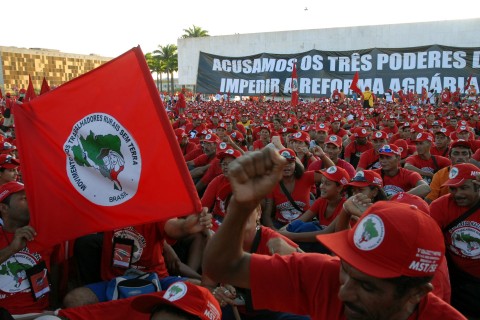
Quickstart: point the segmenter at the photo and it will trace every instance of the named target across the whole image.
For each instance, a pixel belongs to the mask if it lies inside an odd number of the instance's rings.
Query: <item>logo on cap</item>
[[[212,139],[210,138],[212,137],[211,134],[207,134],[205,137],[206,140]]]
[[[361,131],[362,134],[366,134],[367,130],[366,132],[366,129],[362,128]]]
[[[142,164],[140,150],[134,138],[126,128],[116,119],[105,113],[94,113],[86,116],[73,125],[72,130],[64,144],[63,150],[66,154],[66,173],[74,188],[83,196],[94,204],[105,206],[115,206],[126,202],[136,194],[140,177]]]
[[[177,282],[173,285],[171,285],[165,293],[163,297],[164,298],[169,301],[173,302],[178,300],[184,297],[186,294],[188,290],[187,286],[182,282]]]
[[[335,142],[337,141],[337,137],[335,136],[331,136],[330,135],[329,140]]]
[[[337,170],[336,166],[332,166],[330,167],[325,171],[330,174],[335,174],[333,173],[337,172]]]
[[[234,153],[234,150],[232,149],[227,149],[225,152],[225,153],[230,154],[230,155]]]
[[[421,138],[422,137],[422,133],[419,133],[416,138],[417,140]]]
[[[301,133],[299,132],[295,133],[293,136],[296,138],[300,138],[301,137]]]
[[[376,132],[375,135],[376,138],[378,138],[382,137],[382,133],[380,132]]]
[[[354,242],[357,248],[364,251],[369,251],[374,249],[378,247],[383,241],[385,235],[385,231],[384,224],[381,218],[374,214],[370,214],[363,219],[357,227],[354,234]]]
[[[219,148],[222,149],[222,150],[227,148],[227,143],[223,142],[221,144],[220,142]]]
[[[460,173],[459,172],[458,168],[454,167],[450,170],[449,177],[451,179],[452,179],[456,177],[458,177],[456,176]]]
[[[360,171],[356,173],[354,177],[354,179],[357,178],[365,178],[365,176],[363,171]]]

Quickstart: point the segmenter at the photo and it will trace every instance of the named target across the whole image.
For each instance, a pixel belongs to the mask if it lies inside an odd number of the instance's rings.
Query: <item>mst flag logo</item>
[[[383,241],[385,235],[385,231],[384,224],[381,218],[374,214],[370,214],[362,220],[356,229],[354,233],[354,242],[357,247],[361,250],[367,251],[372,250],[378,247]]]
[[[94,113],[86,116],[75,124],[64,146],[64,150],[66,154],[66,170],[71,183],[79,193],[93,203],[105,206],[112,206],[120,204],[132,198],[137,191],[141,168],[141,157],[137,144],[129,132],[113,117],[104,113]]]

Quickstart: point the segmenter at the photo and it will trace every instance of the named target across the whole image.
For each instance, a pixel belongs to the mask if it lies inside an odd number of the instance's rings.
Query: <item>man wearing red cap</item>
[[[352,229],[317,237],[321,242],[335,253],[336,257],[317,254],[293,254],[286,256],[275,255],[271,257],[245,253],[242,249],[242,233],[249,215],[280,180],[286,161],[272,150],[252,153],[238,159],[230,166],[230,178],[233,194],[227,215],[222,226],[207,246],[204,258],[204,273],[216,281],[251,289],[254,307],[300,314],[308,314],[315,319],[466,319],[453,308],[431,293],[432,287],[430,282],[444,254],[445,247],[440,239],[442,233],[433,219],[417,208],[404,204],[389,203],[381,201],[372,205]],[[401,253],[396,250],[398,243],[402,243]],[[270,296],[273,291],[276,297]]]
[[[49,307],[49,290],[45,295],[41,295],[38,300],[34,300],[30,282],[27,278],[26,271],[45,262],[45,267],[50,270],[52,252],[52,248],[37,252],[31,252],[28,247],[28,242],[32,240],[36,234],[35,230],[29,225],[30,215],[24,189],[24,185],[17,182],[8,182],[0,186],[0,213],[4,224],[0,228],[0,279],[0,306],[6,309],[12,314],[23,314],[35,312],[42,312]]]
[[[339,158],[340,154],[342,150],[342,140],[339,136],[333,135],[329,135],[325,143],[325,152],[328,157],[333,163],[334,165],[346,170],[350,177],[351,180],[355,174],[355,169],[351,164],[344,160]],[[307,171],[314,171],[322,169],[329,167],[329,163],[325,163],[321,160],[315,161],[308,166]]]
[[[361,155],[356,169],[359,171],[366,169],[368,170],[375,169],[380,167],[378,150],[384,145],[387,144],[387,136],[385,132],[381,131],[377,131],[372,135],[371,139],[373,148],[362,153]]]
[[[413,155],[407,158],[405,164],[404,168],[418,173],[423,177],[429,185],[432,180],[433,175],[441,169],[448,167],[451,163],[449,159],[441,156],[437,156],[431,155],[430,151],[434,138],[432,134],[426,132],[422,132],[417,134],[414,139],[416,147],[416,155]]]
[[[366,151],[373,148],[373,146],[371,142],[367,140],[369,133],[366,128],[361,127],[357,127],[352,130],[352,134],[353,140],[345,147],[344,154],[344,160],[349,163],[355,168],[357,167],[361,154]]]
[[[401,192],[405,192],[419,196],[423,198],[430,192],[430,188],[426,182],[422,178],[419,174],[413,171],[406,169],[400,167],[400,151],[396,145],[385,145],[379,149],[379,156],[381,167],[381,169],[372,170],[382,176],[384,184],[384,191],[389,197]]]
[[[9,182],[16,181],[18,176],[18,172],[17,170],[20,164],[20,162],[12,156],[8,154],[0,154],[0,185],[2,185]]]
[[[210,166],[210,163],[215,159],[216,151],[217,146],[220,141],[218,137],[214,134],[208,133],[203,141],[203,149],[204,153],[193,160],[187,162],[187,166],[189,167],[191,176],[195,180],[201,178],[206,172]]]
[[[443,185],[449,187],[450,193],[433,201],[430,206],[430,213],[442,230],[446,245],[452,289],[452,305],[459,309],[464,315],[477,317],[480,313],[480,266],[479,262],[480,256],[480,198],[478,181],[480,172],[479,168],[469,163],[455,164],[449,172],[449,178]]]
[[[431,148],[430,153],[433,155],[437,155],[445,157],[448,155],[450,140],[449,133],[446,128],[440,127],[439,129],[435,131],[432,128],[432,132],[434,135],[434,144]]]

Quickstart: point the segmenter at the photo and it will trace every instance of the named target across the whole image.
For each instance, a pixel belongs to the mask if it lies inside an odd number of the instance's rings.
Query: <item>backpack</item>
[[[161,291],[160,281],[157,274],[155,272],[149,273],[145,273],[135,269],[128,269],[123,276],[117,277],[109,281],[106,292],[108,300],[116,300],[144,294],[157,292]]]

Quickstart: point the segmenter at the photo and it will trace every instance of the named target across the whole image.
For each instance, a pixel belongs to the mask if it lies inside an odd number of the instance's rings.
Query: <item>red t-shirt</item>
[[[272,199],[275,206],[275,219],[285,224],[289,223],[299,218],[303,213],[294,208],[291,203],[282,191],[279,183],[274,189],[266,198]],[[299,208],[304,212],[310,208],[310,191],[315,182],[314,179],[314,171],[308,171],[303,174],[301,178],[295,180],[294,190],[291,194],[291,196]]]
[[[160,278],[168,277],[168,273],[163,256],[163,246],[166,236],[164,231],[165,221],[158,223],[152,223],[105,232],[102,249],[101,272],[101,276],[104,281],[107,281],[124,274],[126,269],[115,267],[112,266],[113,242],[114,237],[118,237],[130,239],[134,241],[134,247],[133,256],[130,268],[134,268],[144,272],[156,272]]]
[[[208,185],[201,199],[202,207],[207,207],[212,214],[215,222],[214,227],[217,227],[213,230],[215,231],[221,223],[221,219],[226,215],[225,206],[226,195],[221,194],[221,191],[228,187],[230,184],[228,179],[222,174],[213,179]]]
[[[391,128],[387,126],[382,129],[387,135],[388,139],[391,139],[394,135],[398,133],[398,128],[395,124],[393,128]]]
[[[362,168],[367,170],[376,169],[380,168],[381,166],[379,162],[379,156],[373,148],[362,153],[359,160],[357,167],[358,168]]]
[[[383,181],[384,185],[384,190],[387,196],[392,196],[400,192],[407,192],[411,189],[415,187],[419,180],[422,180],[422,177],[416,172],[402,168],[399,168],[399,172],[393,177],[388,176],[386,175],[382,175],[381,169],[372,170],[382,176]]]
[[[210,166],[207,170],[203,176],[200,181],[204,184],[207,185],[217,176],[223,173],[222,169],[221,168],[220,160],[217,158],[215,158],[210,162]]]
[[[253,149],[256,150],[260,150],[264,148],[265,146],[265,144],[261,141],[263,140],[258,139],[253,142]]]
[[[291,246],[295,248],[299,247],[300,246],[291,240],[270,228],[262,226],[260,226],[261,234],[260,241],[257,249],[255,252],[256,254],[267,255],[271,255],[271,253],[267,245],[268,241],[275,238],[281,238]]]
[[[407,158],[405,162],[416,167],[421,170],[432,173],[436,172],[441,169],[450,165],[451,165],[451,161],[447,158],[440,156],[431,156],[429,160],[422,159],[419,155],[412,155]],[[424,179],[428,182],[430,185],[432,178],[428,177]],[[436,167],[434,162],[433,157],[436,161]]]
[[[309,210],[315,213],[318,219],[319,225],[325,227],[326,227],[333,222],[333,221],[338,215],[342,209],[343,208],[343,204],[346,200],[347,199],[342,199],[339,203],[330,217],[326,217],[326,212],[328,204],[328,200],[323,198],[318,198],[312,205]]]
[[[443,150],[439,150],[436,146],[432,146],[430,151],[431,155],[441,156],[443,157],[447,157],[448,155],[449,148],[448,147]]]
[[[344,158],[351,158],[352,155],[355,154],[359,157],[360,157],[362,153],[368,150],[373,148],[373,146],[371,142],[367,141],[368,142],[364,145],[357,144],[354,140],[346,146],[344,152]]]
[[[335,319],[344,320],[343,305],[337,294],[340,288],[339,276],[340,268],[340,260],[336,257],[320,254],[310,253],[294,254],[284,256],[276,255],[272,257],[255,254],[251,256],[250,265],[250,281],[253,304],[255,309],[265,309],[311,316],[312,320],[328,320]],[[420,302],[416,310],[407,320],[426,319],[459,320],[467,320],[461,314],[448,304],[432,293],[428,293]],[[275,292],[275,298],[272,300],[272,292]]]
[[[339,136],[341,138],[342,138],[347,135],[348,135],[348,133],[345,129],[341,128],[336,132],[333,131],[331,127],[328,134],[331,135],[333,134]]]
[[[47,309],[49,305],[49,295],[47,294],[37,301],[34,301],[29,282],[24,271],[29,269],[43,260],[50,271],[50,262],[53,249],[37,252],[30,252],[28,246],[13,255],[0,265],[0,307],[4,308],[12,314],[21,314],[41,312]],[[1,226],[0,229],[0,248],[5,248],[13,241],[14,233],[6,232]]]
[[[186,157],[186,155],[190,153],[197,148],[197,145],[195,143],[188,141],[186,145],[182,146],[180,144],[180,149],[182,150],[182,154]]]
[[[194,167],[201,167],[206,165],[210,163],[215,159],[218,159],[214,156],[213,156],[209,158],[206,154],[202,154],[193,160]]]
[[[433,201],[430,206],[430,211],[431,215],[437,222],[443,231],[446,245],[446,249],[456,266],[460,269],[480,279],[480,210],[478,210],[456,226],[449,230],[443,230],[449,224],[468,210],[470,208],[458,206],[451,194],[447,194]]]
[[[203,154],[204,154],[202,147],[199,145],[197,145],[197,147],[189,153],[184,156],[185,160],[185,161],[189,161],[193,160]]]

